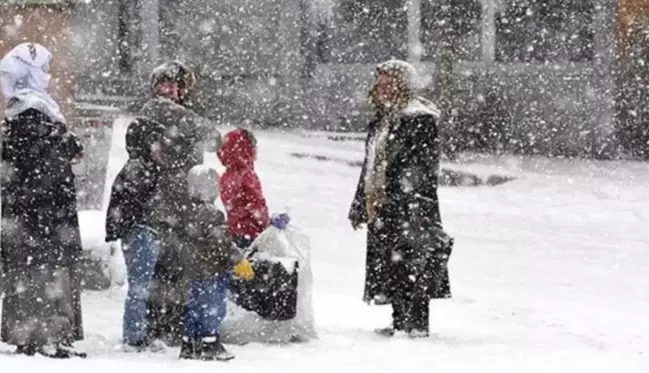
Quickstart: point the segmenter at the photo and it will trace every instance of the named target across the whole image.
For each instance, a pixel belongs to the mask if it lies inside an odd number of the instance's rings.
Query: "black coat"
[[[3,263],[9,266],[20,265],[24,263],[64,265],[72,264],[79,260],[82,251],[76,201],[75,176],[72,171],[71,159],[80,151],[78,144],[62,123],[51,123],[45,115],[35,110],[29,110],[6,122],[7,130],[2,141],[2,159],[8,167],[3,171],[2,190],[2,233]]]
[[[372,301],[383,294],[388,301],[406,292],[415,291],[418,296],[430,299],[451,297],[446,262],[450,253],[452,242],[444,241],[437,193],[440,150],[436,113],[427,110],[411,111],[405,110],[390,123],[390,136],[386,146],[387,160],[386,183],[385,187],[387,199],[378,211],[378,223],[368,225],[366,271],[364,301]],[[349,214],[350,220],[359,223],[368,223],[365,205],[365,178],[368,164],[367,153]],[[369,126],[366,144],[366,154],[370,143],[377,132],[381,118],[377,117]],[[413,289],[405,289],[413,275],[416,280]]]
[[[106,243],[120,239],[124,239],[131,229],[137,225],[150,226],[150,213],[152,201],[159,173],[159,169],[155,164],[146,162],[139,158],[128,160],[118,174],[113,183],[107,211],[105,231],[106,231]]]
[[[3,122],[2,157],[3,164],[2,177],[2,251],[0,256],[5,275],[5,298],[3,302],[2,329],[2,340],[11,343],[12,326],[20,322],[21,314],[18,310],[25,308],[20,299],[29,299],[23,295],[19,297],[16,289],[19,281],[18,275],[33,272],[33,268],[46,268],[51,271],[62,269],[69,273],[70,293],[68,299],[72,302],[71,325],[73,329],[68,337],[71,341],[82,339],[82,325],[80,296],[81,288],[79,266],[82,250],[77,210],[75,181],[71,161],[82,149],[77,137],[68,131],[63,123],[53,123],[44,113],[31,109]]]
[[[219,275],[228,273],[243,257],[227,233],[227,227],[225,215],[212,203],[202,201],[193,198],[184,215],[183,224],[184,230],[179,235],[182,265],[187,279],[212,279]]]
[[[140,113],[141,117],[153,122],[158,123],[164,128],[164,137],[161,161],[161,170],[156,188],[155,202],[151,217],[154,228],[158,229],[164,226],[180,229],[182,213],[186,208],[190,200],[187,187],[187,176],[190,169],[203,162],[203,150],[201,143],[211,141],[214,148],[220,145],[220,135],[212,122],[200,116],[191,110],[167,99],[158,97],[150,100],[144,105]]]

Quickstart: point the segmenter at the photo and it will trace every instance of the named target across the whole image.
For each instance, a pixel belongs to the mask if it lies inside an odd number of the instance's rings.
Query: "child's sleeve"
[[[257,175],[253,172],[248,172],[242,183],[242,188],[245,196],[247,196],[247,201],[246,208],[255,218],[255,222],[259,228],[260,233],[270,225],[270,218],[268,209],[265,198],[264,198],[260,181]]]
[[[244,258],[242,253],[238,250],[230,237],[227,233],[227,226],[225,222],[225,215],[214,206],[210,205],[201,210],[199,217],[203,224],[203,233],[207,243],[212,250],[215,260],[228,266],[232,267]]]

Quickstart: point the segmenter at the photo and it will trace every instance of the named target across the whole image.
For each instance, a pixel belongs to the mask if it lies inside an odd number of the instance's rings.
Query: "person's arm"
[[[252,214],[255,219],[255,223],[261,232],[270,225],[270,217],[266,201],[263,195],[261,184],[257,175],[253,172],[247,172],[244,176],[242,182],[242,191],[243,195],[247,196],[246,201],[246,209]]]
[[[144,222],[147,204],[152,196],[157,179],[155,172],[148,172],[139,160],[129,160],[122,170],[120,171],[111,188],[111,194],[107,211],[106,224],[106,236],[105,241],[110,242],[121,238],[132,225]]]
[[[254,270],[251,265],[234,243],[227,231],[224,214],[212,205],[202,207],[199,214],[202,227],[202,231],[203,235],[206,239],[206,243],[212,250],[211,259],[219,263],[223,263],[227,268],[232,268],[236,276],[245,280],[251,280],[254,276]]]
[[[178,122],[180,127],[180,131],[197,146],[201,143],[208,145],[205,150],[208,151],[213,152],[220,148],[221,142],[221,135],[216,127],[216,123],[198,114],[192,110],[180,105],[173,104],[174,115],[179,118]]]
[[[368,217],[367,217],[365,193],[365,183],[367,164],[367,151],[369,144],[369,142],[374,135],[375,125],[373,121],[369,127],[369,128],[365,143],[365,154],[363,163],[356,190],[349,210],[348,217],[355,229],[359,225],[367,222]]]
[[[408,149],[407,156],[403,159],[404,163],[399,180],[410,187],[403,202],[408,204],[408,236],[412,240],[424,246],[429,245],[436,229],[441,227],[441,219],[437,192],[440,157],[440,147],[437,129],[436,117],[432,115],[421,115],[406,119],[402,126],[408,129],[406,145]]]

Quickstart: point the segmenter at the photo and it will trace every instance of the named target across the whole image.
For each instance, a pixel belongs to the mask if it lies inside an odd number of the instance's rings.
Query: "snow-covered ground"
[[[259,133],[258,171],[272,211],[289,208],[294,221],[312,238],[315,313],[320,339],[304,344],[230,346],[237,358],[228,364],[178,361],[176,349],[161,355],[129,355],[119,351],[123,290],[85,293],[84,302],[86,340],[78,344],[91,355],[87,360],[57,361],[34,358],[0,356],[1,372],[82,372],[155,371],[160,373],[177,371],[206,372],[419,372],[649,372],[649,274],[649,164],[549,160],[512,157],[480,157],[444,166],[481,175],[508,174],[518,179],[497,187],[443,188],[439,191],[445,228],[457,239],[450,266],[454,299],[432,301],[432,337],[426,340],[386,339],[373,335],[373,328],[388,325],[390,307],[369,307],[361,302],[364,266],[365,232],[351,230],[346,215],[360,170],[341,161],[362,159],[362,142],[326,141],[322,136],[308,137],[271,131]],[[118,150],[112,158],[111,179],[126,155]],[[308,153],[333,159],[295,158],[288,153]],[[209,162],[217,166],[216,156],[212,154]]]

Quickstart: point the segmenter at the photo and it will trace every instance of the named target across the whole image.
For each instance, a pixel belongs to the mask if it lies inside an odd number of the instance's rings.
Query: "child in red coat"
[[[260,181],[254,169],[254,162],[256,158],[256,139],[250,131],[240,128],[227,133],[218,152],[218,156],[221,162],[227,169],[220,179],[219,185],[221,192],[221,198],[227,214],[228,231],[230,236],[242,247],[247,247],[262,232],[270,225],[271,221],[265,199],[263,195]]]

